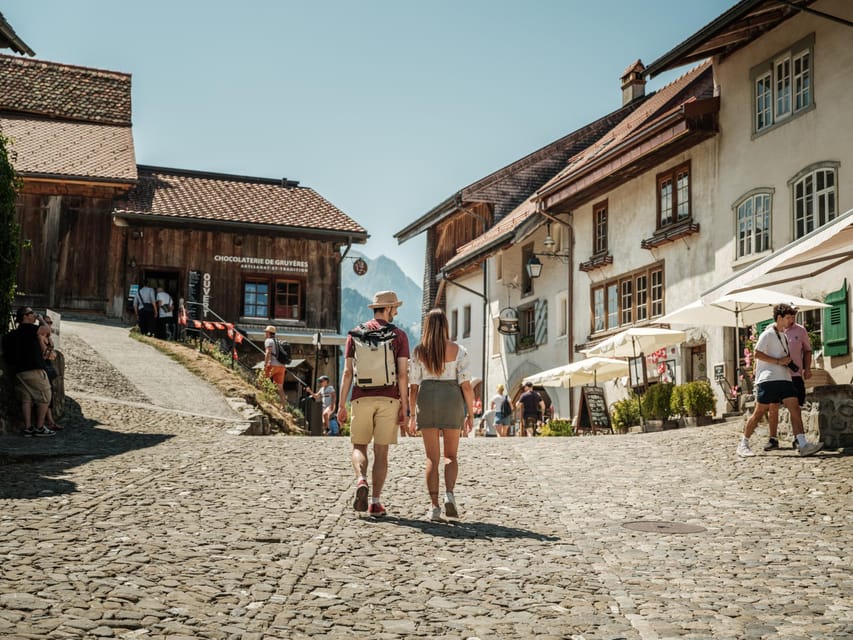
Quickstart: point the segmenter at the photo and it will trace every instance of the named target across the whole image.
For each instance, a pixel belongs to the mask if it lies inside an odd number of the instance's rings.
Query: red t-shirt
[[[355,378],[353,376],[352,401],[362,397],[381,397],[400,398],[399,389],[397,384],[369,389],[364,389],[355,385]],[[395,357],[395,361],[400,358],[409,358],[410,354],[407,334],[401,329],[395,326],[394,330],[395,336],[392,347]],[[345,357],[350,358],[354,357],[355,348],[352,340],[352,336],[348,335],[345,347]],[[373,319],[363,324],[369,329],[378,329],[390,323],[377,319]]]

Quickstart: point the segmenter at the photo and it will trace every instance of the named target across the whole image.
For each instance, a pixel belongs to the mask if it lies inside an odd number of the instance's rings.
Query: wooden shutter
[[[516,352],[517,336],[514,334],[509,334],[504,336],[505,352],[507,354]]]
[[[828,294],[824,301],[832,306],[823,310],[823,324],[822,322],[824,355],[833,356],[846,355],[849,351],[848,326],[849,308],[847,296],[847,282],[845,277],[843,285],[839,290]]]
[[[535,307],[535,341],[537,345],[545,344],[547,341],[547,299],[543,299],[536,300]]]

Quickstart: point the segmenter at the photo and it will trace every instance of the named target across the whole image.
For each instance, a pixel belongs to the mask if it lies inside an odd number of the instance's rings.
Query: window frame
[[[773,201],[775,189],[771,187],[764,187],[751,190],[740,197],[732,206],[734,225],[735,249],[735,261],[748,260],[770,253],[772,249]],[[767,205],[764,215],[766,222],[764,233],[766,244],[763,248],[757,250],[757,238],[758,234],[756,222],[759,216],[756,203],[759,199],[766,200]],[[742,209],[749,204],[751,208],[749,224],[750,229],[748,233],[741,221]],[[750,247],[749,251],[745,250],[746,239],[747,233]]]
[[[305,299],[306,292],[305,279],[298,277],[283,277],[279,274],[254,274],[250,276],[244,276],[241,283],[241,290],[240,311],[241,317],[262,319],[273,321],[289,321],[304,322],[306,310]],[[266,314],[258,313],[260,304],[256,303],[252,304],[254,313],[247,313],[247,288],[250,284],[266,286]],[[296,305],[278,305],[277,301],[278,295],[278,286],[281,282],[296,285],[296,290],[295,294]],[[292,312],[288,315],[277,315],[280,307],[297,308],[296,316]]]
[[[456,341],[458,337],[458,309],[454,309],[451,311],[450,334],[450,338],[452,341]]]
[[[656,202],[657,212],[656,231],[660,231],[692,219],[692,196],[691,163],[689,160],[656,175]],[[671,201],[670,212],[670,217],[665,223],[663,218],[662,185],[667,182],[671,183],[669,197]],[[683,203],[679,200],[685,195],[679,183],[680,175],[686,175],[687,179],[686,192],[686,205],[687,213],[682,216],[679,212]]]
[[[590,287],[591,322],[591,335],[603,333],[646,322],[664,315],[666,291],[665,264],[661,261],[633,271],[619,275],[604,281],[596,283]],[[614,315],[609,306],[608,290],[615,290],[617,306],[615,310],[616,324],[610,324],[610,318]],[[626,293],[623,287],[630,283],[630,291]],[[630,302],[630,308],[626,308],[626,302]]]
[[[750,70],[752,123],[752,135],[757,136],[775,128],[810,110],[815,108],[814,67],[814,55],[815,35],[812,33],[775,54]]]
[[[839,216],[839,171],[840,163],[836,161],[823,161],[809,165],[799,172],[788,181],[791,195],[791,212],[792,238],[796,240],[827,224]],[[800,215],[800,200],[804,202],[803,206],[807,208],[806,202],[807,195],[798,196],[798,186],[802,184],[805,189],[805,183],[810,179],[814,189],[811,194],[811,221],[806,220],[807,214]],[[826,180],[822,189],[817,190],[818,174],[831,175],[833,184],[831,188],[826,188]],[[817,202],[831,200],[834,212],[822,214],[817,210]],[[819,218],[823,214],[825,218],[824,222],[819,222]],[[801,225],[800,217],[804,218]]]
[[[472,306],[470,304],[463,306],[463,321],[462,338],[469,338],[471,334],[472,315]]]
[[[593,240],[592,244],[593,250],[593,256],[599,256],[607,253],[609,249],[608,242],[609,210],[608,199],[593,205]]]

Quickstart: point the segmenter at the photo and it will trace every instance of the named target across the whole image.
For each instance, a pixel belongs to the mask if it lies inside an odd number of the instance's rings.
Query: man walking
[[[791,379],[795,389],[799,406],[803,407],[806,395],[805,381],[811,378],[811,371],[812,349],[808,333],[804,326],[795,321],[784,332],[787,339],[790,356],[792,361],[799,370],[791,370]],[[777,435],[778,429],[779,403],[772,403],[768,412],[769,434],[768,443],[764,446],[764,451],[769,451],[780,448]],[[794,439],[794,449],[799,447]],[[797,312],[796,307],[792,307],[793,311]]]
[[[275,387],[283,407],[287,407],[287,399],[283,388],[286,372],[286,365],[278,360],[278,352],[276,338],[276,327],[268,324],[265,328],[264,353],[264,375],[271,380]]]
[[[384,516],[386,511],[380,499],[387,473],[389,445],[397,443],[398,425],[404,425],[408,412],[408,371],[409,343],[405,332],[391,324],[401,303],[393,291],[383,291],[375,294],[369,308],[373,310],[375,316],[350,332],[346,340],[344,369],[339,389],[338,421],[342,425],[346,423],[348,416],[346,401],[352,386],[352,420],[350,427],[352,447],[352,464],[356,478],[354,509],[374,517]],[[373,441],[372,493],[367,482],[368,453],[367,447]]]
[[[804,435],[802,419],[795,389],[791,379],[790,365],[792,361],[785,331],[794,321],[796,310],[788,304],[778,304],[773,309],[774,322],[761,333],[755,346],[756,402],[754,411],[745,425],[742,438],[737,448],[737,454],[742,457],[754,456],[749,445],[749,440],[759,421],[773,403],[782,403],[788,409],[800,456],[812,456],[823,448],[823,443],[808,443]]]
[[[134,297],[134,308],[136,313],[140,333],[143,335],[154,335],[155,331],[155,324],[157,316],[157,308],[156,293],[149,283],[147,283],[138,289],[137,293]]]
[[[524,383],[524,391],[519,398],[518,404],[522,406],[522,435],[532,436],[536,435],[536,431],[540,418],[545,407],[544,402],[540,396],[533,389],[533,384],[528,381]]]
[[[51,397],[51,387],[45,368],[45,364],[34,311],[29,307],[22,307],[17,310],[16,318],[17,328],[5,336],[3,342],[4,357],[15,374],[15,392],[21,404],[25,429],[23,435],[27,437],[52,437],[56,433],[44,425]],[[36,406],[36,428],[32,427],[32,404]]]

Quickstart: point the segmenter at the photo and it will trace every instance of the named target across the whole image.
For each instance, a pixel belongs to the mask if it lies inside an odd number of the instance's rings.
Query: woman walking
[[[422,435],[426,456],[425,478],[431,502],[427,517],[436,521],[441,520],[441,508],[439,504],[439,465],[441,454],[441,440],[443,440],[445,491],[444,507],[447,518],[458,518],[458,507],[453,493],[458,473],[457,453],[462,430],[467,435],[473,427],[473,393],[470,382],[468,350],[449,340],[448,320],[441,309],[432,309],[425,320],[421,343],[415,348],[410,362],[409,387],[411,414],[408,428],[412,435],[419,429]]]

